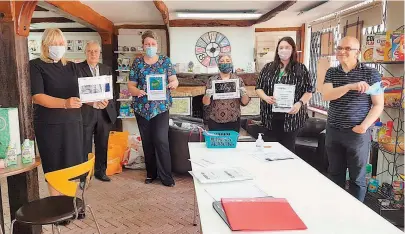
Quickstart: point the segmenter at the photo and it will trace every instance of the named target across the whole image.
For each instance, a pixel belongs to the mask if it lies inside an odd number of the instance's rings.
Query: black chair
[[[328,165],[326,153],[325,148],[325,136],[326,120],[318,118],[309,118],[306,122],[304,126],[300,131],[297,137],[296,144],[295,153],[301,158],[316,169],[321,172],[326,172]],[[257,139],[258,133],[264,133],[263,139],[266,143],[272,140],[267,136],[269,132],[268,128],[263,127],[260,120],[260,117],[256,117],[247,120],[244,127],[249,134]]]

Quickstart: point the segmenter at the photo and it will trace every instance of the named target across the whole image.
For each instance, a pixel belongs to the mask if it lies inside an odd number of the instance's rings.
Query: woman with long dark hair
[[[285,37],[279,40],[276,50],[274,61],[266,64],[260,73],[256,87],[256,92],[261,99],[261,117],[263,125],[269,130],[269,137],[273,140],[279,142],[288,149],[293,152],[295,151],[295,142],[299,129],[303,127],[305,122],[308,118],[307,109],[306,105],[312,96],[312,93],[315,91],[313,82],[305,65],[297,61],[297,52],[294,40],[290,37]],[[275,87],[279,90],[291,90],[291,96],[286,98],[287,93],[283,92],[284,98],[277,100],[274,95]],[[293,100],[290,106],[288,99]]]

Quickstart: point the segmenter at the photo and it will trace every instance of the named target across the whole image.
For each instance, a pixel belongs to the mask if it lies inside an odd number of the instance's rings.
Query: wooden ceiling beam
[[[35,11],[39,11],[46,12],[49,10],[43,8],[39,6],[36,6]]]
[[[279,28],[255,28],[255,32],[268,32],[285,31],[300,31],[301,29],[301,27],[283,27]]]
[[[88,28],[58,28],[63,32],[96,32],[95,30]],[[30,32],[43,32],[46,30],[44,29],[30,29]]]
[[[17,35],[27,37],[29,33],[30,24],[32,16],[36,6],[37,2],[36,0],[30,1],[18,1],[8,0],[6,1],[0,1],[0,22],[14,22],[15,31]]]
[[[79,1],[58,1],[46,0],[38,2],[38,5],[43,8],[57,13],[66,18],[79,23],[97,31],[97,32],[101,32],[114,33],[114,26],[112,22],[98,13],[88,6],[84,4]]]
[[[169,14],[168,9],[166,5],[163,1],[164,0],[153,0],[153,2],[155,5],[157,9],[158,9],[162,16],[163,21],[166,26],[169,26]]]
[[[122,25],[116,25],[115,28],[118,29],[161,29],[165,30],[166,29],[166,25],[137,25],[129,24],[126,24]]]
[[[260,17],[260,18],[256,20],[255,24],[257,24],[268,21],[269,20],[274,17],[279,13],[286,10],[297,2],[297,1],[293,0],[295,1],[286,1],[281,4],[275,8],[274,8],[265,14]]]
[[[74,22],[76,21],[62,17],[47,17],[45,18],[32,18],[31,21],[32,25],[34,23],[69,23]]]
[[[248,27],[253,25],[255,21],[249,20],[204,20],[186,19],[182,19],[180,20],[170,20],[170,27]]]

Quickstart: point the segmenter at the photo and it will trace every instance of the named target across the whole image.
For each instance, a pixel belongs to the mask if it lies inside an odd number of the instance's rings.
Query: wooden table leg
[[[11,220],[14,220],[16,211],[22,206],[28,202],[39,199],[38,169],[36,168],[28,172],[15,175],[7,178],[8,186],[8,192],[10,208],[10,214]],[[38,226],[26,225],[16,222],[14,226],[13,234],[40,234],[42,231],[42,227]]]

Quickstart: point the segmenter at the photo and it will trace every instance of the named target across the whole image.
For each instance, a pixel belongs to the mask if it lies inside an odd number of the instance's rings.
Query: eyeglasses
[[[349,52],[353,50],[354,51],[360,50],[356,48],[346,47],[342,47],[338,46],[336,49],[336,51],[340,51],[338,52],[343,51]]]
[[[97,50],[87,50],[87,53],[91,53],[89,54],[94,53],[98,53],[101,51]]]

